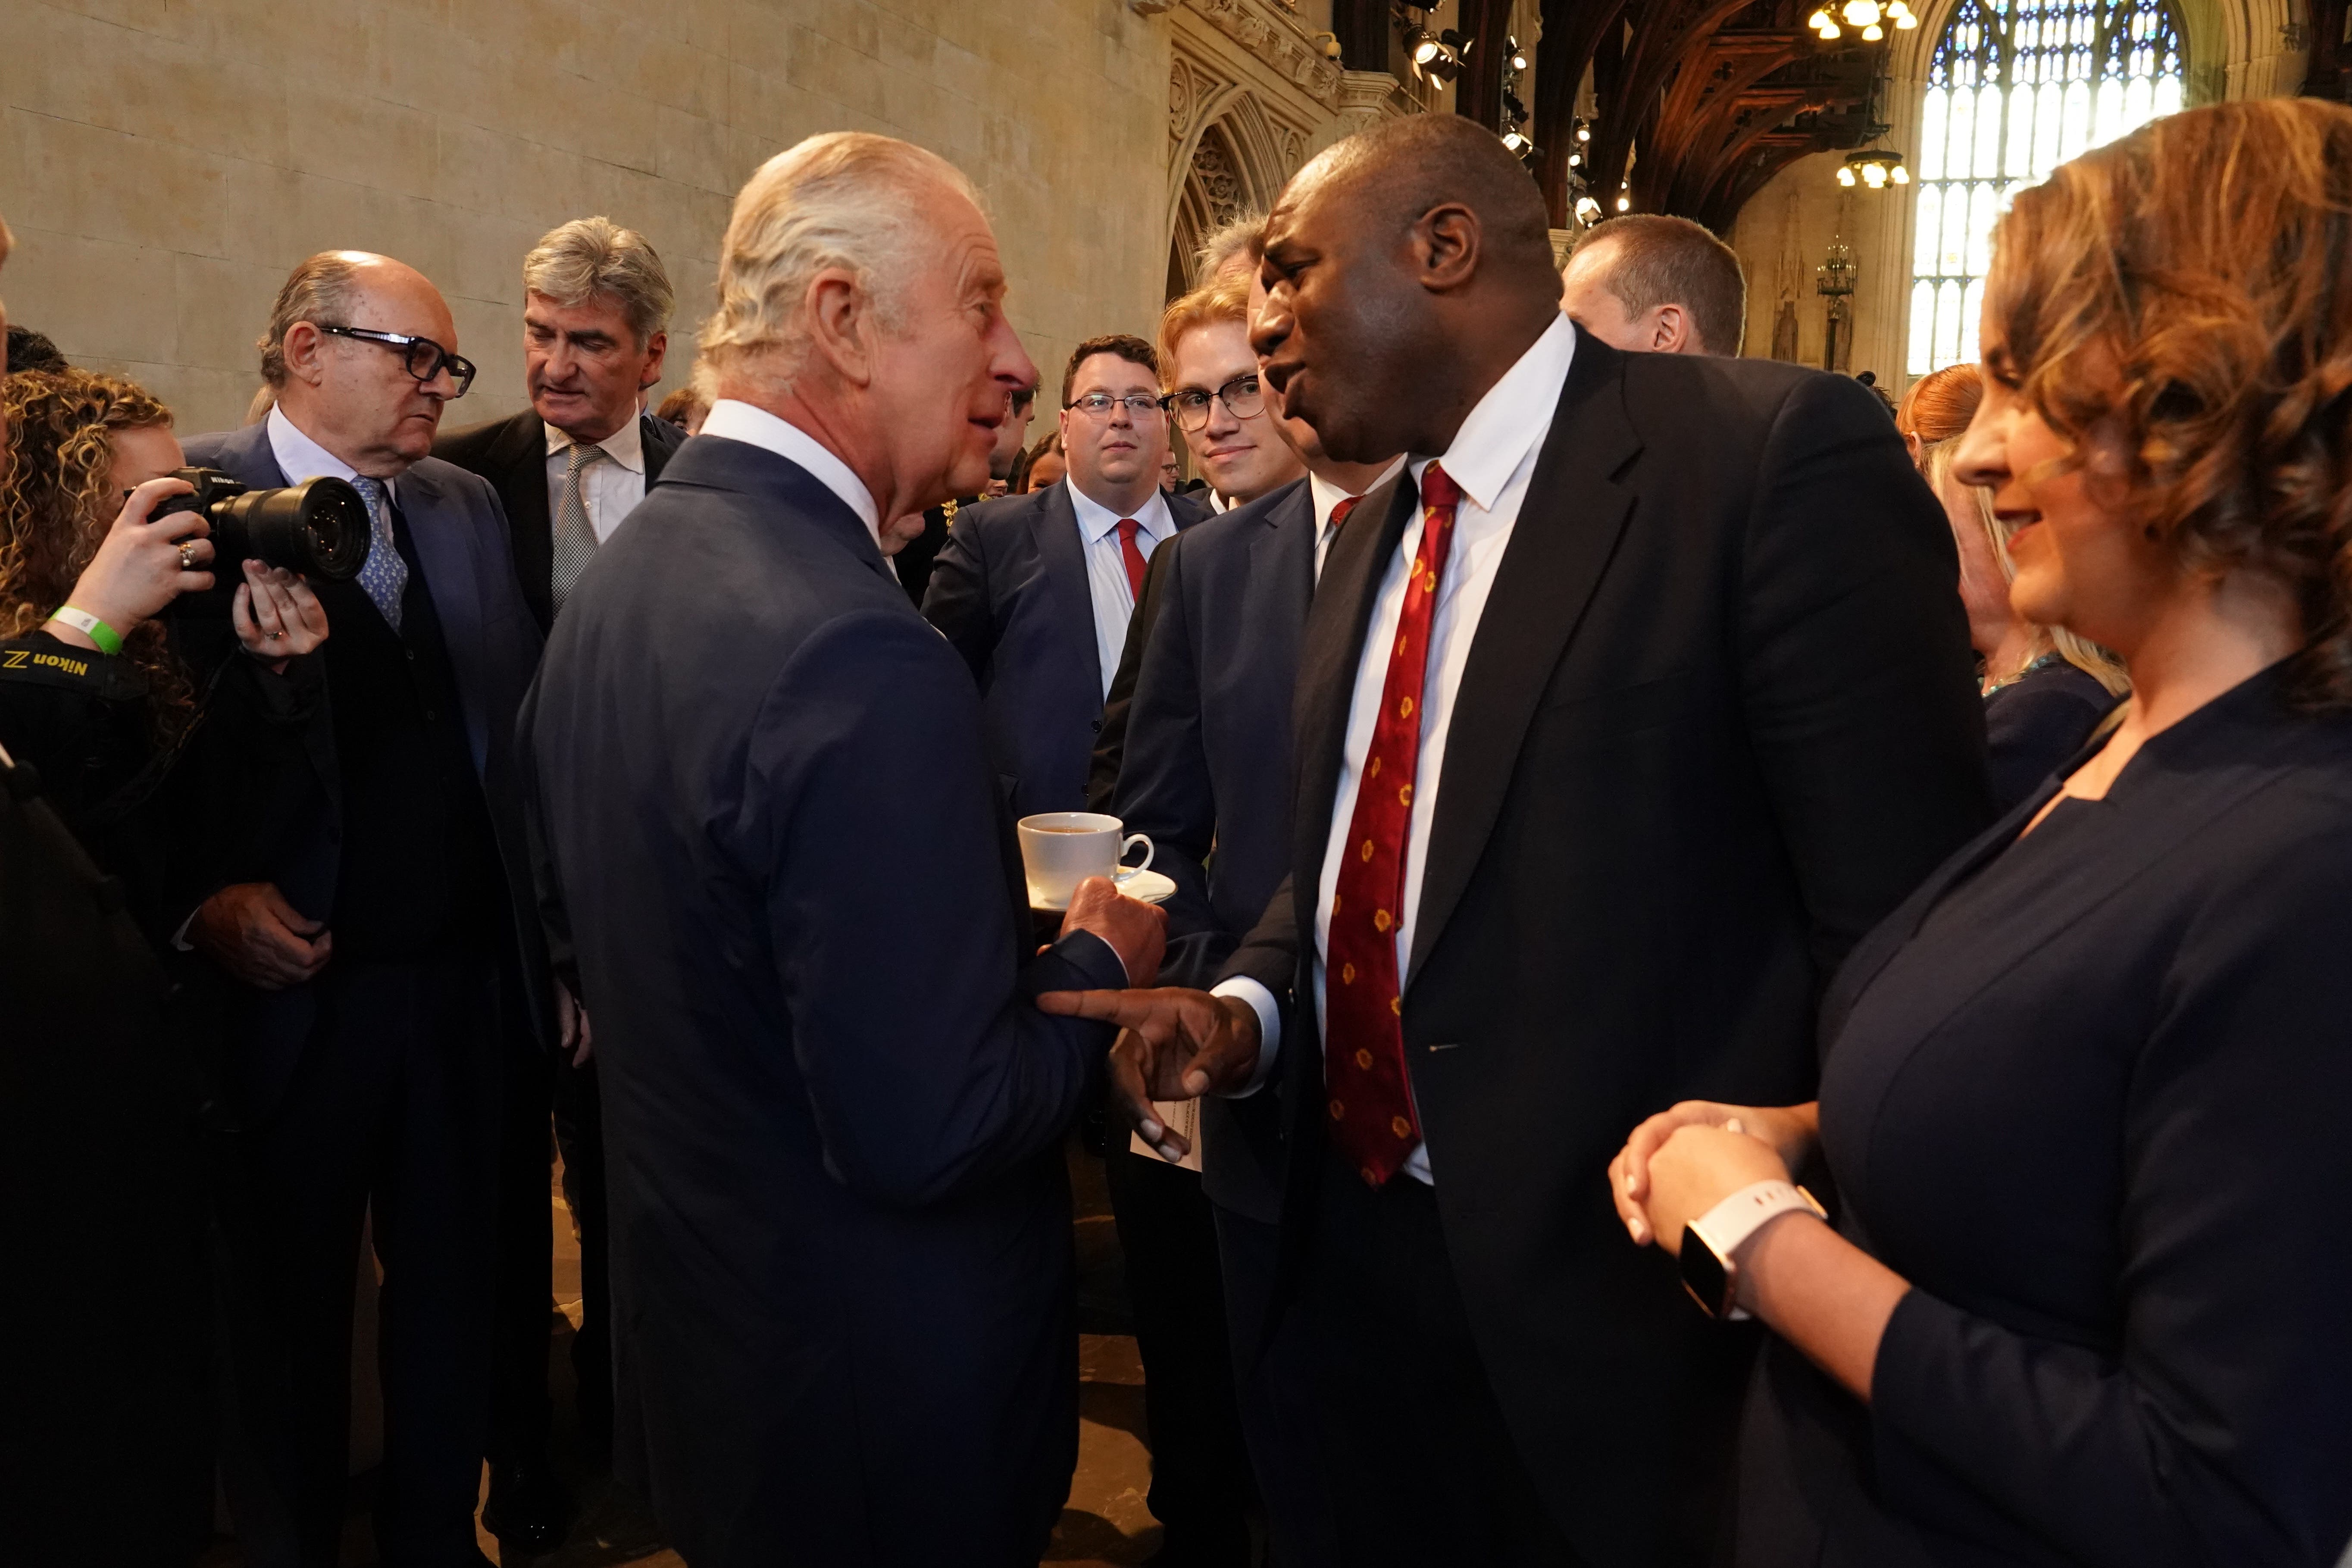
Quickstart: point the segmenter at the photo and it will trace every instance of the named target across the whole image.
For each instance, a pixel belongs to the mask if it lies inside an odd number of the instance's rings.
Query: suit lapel
[[[421,464],[404,474],[398,483],[399,501],[453,668],[465,716],[469,748],[478,774],[487,767],[488,726],[481,695],[495,689],[490,681],[481,589],[482,570],[476,558],[478,542],[468,519],[451,504],[428,468]]]
[[[1249,546],[1250,572],[1245,592],[1246,626],[1295,626],[1302,621],[1314,590],[1315,514],[1311,489],[1302,481],[1291,497],[1267,512]]]
[[[639,421],[646,485],[649,489],[658,479],[682,439],[676,426],[641,412]]]
[[[1450,721],[1406,980],[1408,986],[1456,908],[1492,831],[1532,716],[1602,574],[1633,506],[1633,494],[1613,479],[1642,447],[1622,403],[1622,356],[1580,335],[1570,374],[1469,651]]]
[[[1066,655],[1087,670],[1098,670],[1100,656],[1096,643],[1094,612],[1084,547],[1066,480],[1048,489],[1033,521],[1034,536],[1054,605],[1054,625],[1063,629],[1068,647]],[[1100,690],[1100,675],[1096,675],[1095,689]]]

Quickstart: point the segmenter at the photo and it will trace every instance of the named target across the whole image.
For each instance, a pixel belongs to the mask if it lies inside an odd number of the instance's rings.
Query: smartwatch
[[[1686,1226],[1679,1258],[1680,1276],[1685,1289],[1702,1309],[1718,1320],[1745,1321],[1750,1314],[1737,1306],[1738,1267],[1733,1258],[1739,1247],[1772,1218],[1794,1211],[1806,1211],[1825,1221],[1826,1212],[1805,1188],[1781,1180],[1769,1180],[1738,1190]]]

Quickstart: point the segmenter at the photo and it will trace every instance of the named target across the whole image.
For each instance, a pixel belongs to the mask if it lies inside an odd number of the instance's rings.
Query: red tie
[[[1361,773],[1329,917],[1326,981],[1325,1075],[1334,1141],[1369,1185],[1379,1188],[1395,1174],[1422,1137],[1408,1087],[1401,1023],[1401,984],[1395,929],[1401,921],[1430,630],[1462,491],[1433,462],[1420,480],[1424,525],[1389,658],[1381,707]]]
[[[1335,531],[1340,528],[1360,500],[1360,496],[1345,496],[1335,503],[1330,514],[1328,526]]]
[[[1118,524],[1123,562],[1129,584],[1132,598],[1139,602],[1148,563],[1135,542],[1139,525],[1134,519],[1121,519]]]

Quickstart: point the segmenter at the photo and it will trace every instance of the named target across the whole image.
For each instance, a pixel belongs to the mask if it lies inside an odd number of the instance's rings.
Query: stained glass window
[[[1932,58],[1919,140],[1907,370],[1915,375],[1978,357],[1978,320],[1993,221],[2014,191],[2045,177],[2055,165],[2181,107],[2184,72],[2180,29],[2166,0],[1960,0]]]

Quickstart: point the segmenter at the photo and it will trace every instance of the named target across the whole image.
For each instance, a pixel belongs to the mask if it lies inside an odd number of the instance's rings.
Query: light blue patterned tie
[[[365,476],[354,476],[352,482],[368,506],[373,524],[371,551],[357,580],[395,633],[400,629],[402,599],[407,581],[408,570],[396,546],[386,484],[381,479]]]

